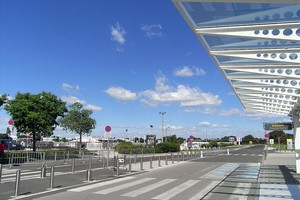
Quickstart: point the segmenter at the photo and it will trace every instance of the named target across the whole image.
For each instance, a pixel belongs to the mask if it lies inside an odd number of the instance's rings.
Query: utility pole
[[[163,135],[164,130],[163,126],[164,128],[164,115],[167,113],[163,111],[158,113],[161,115],[162,115],[162,142],[164,142],[163,136],[164,134]]]

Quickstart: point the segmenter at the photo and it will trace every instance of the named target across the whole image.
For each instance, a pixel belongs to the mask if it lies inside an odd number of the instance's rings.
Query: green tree
[[[248,145],[250,141],[254,142],[255,140],[255,138],[251,135],[247,135],[243,137],[242,140],[243,143],[248,143]]]
[[[3,104],[7,102],[8,100],[7,96],[8,95],[4,94],[0,96],[0,109],[3,105]]]
[[[56,96],[50,93],[43,92],[38,94],[22,93],[17,93],[14,100],[9,100],[7,104],[4,108],[10,115],[14,121],[14,126],[17,130],[18,133],[31,132],[33,139],[33,151],[36,151],[36,141],[37,135],[42,136],[49,136],[53,134],[53,131],[58,124],[57,118],[63,115],[67,110],[64,102]]]
[[[83,104],[77,102],[69,106],[68,113],[63,117],[59,120],[60,124],[60,125],[64,130],[73,132],[74,133],[79,134],[80,138],[79,154],[80,153],[81,155],[82,141],[82,135],[87,134],[85,135],[89,135],[95,127],[96,125],[96,120],[91,118],[92,112],[93,114],[92,110],[84,109],[83,108]]]
[[[286,135],[284,131],[280,130],[275,130],[269,133],[269,139],[274,139],[274,141],[279,141],[281,142],[286,140]]]

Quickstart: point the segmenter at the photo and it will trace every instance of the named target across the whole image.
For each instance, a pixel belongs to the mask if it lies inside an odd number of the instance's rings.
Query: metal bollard
[[[55,152],[54,159],[56,162],[57,158],[57,152]]]
[[[75,173],[75,159],[73,159],[72,162],[72,173]]]
[[[150,156],[150,169],[154,168],[153,167],[152,164],[153,156]]]
[[[177,154],[177,158],[178,164],[180,161],[180,157],[179,153],[180,155],[179,151]]]
[[[105,168],[105,158],[102,154],[102,168]]]
[[[165,164],[168,165],[168,156],[166,154]]]
[[[200,152],[200,157],[203,158],[203,151]]]
[[[116,176],[119,176],[119,158],[117,155],[116,160]]]
[[[128,160],[129,158],[129,173],[131,173],[131,157],[129,156]]]
[[[229,149],[227,149],[227,155],[229,155]]]
[[[41,173],[40,177],[42,178],[46,177],[46,167],[44,163],[41,167]]]
[[[143,171],[143,157],[141,155],[140,167],[140,171]]]
[[[15,188],[15,192],[14,196],[17,197],[19,193],[20,179],[21,174],[21,170],[17,170],[16,173],[16,177]]]
[[[0,184],[1,182],[2,172],[3,166],[4,165],[0,164]]]
[[[161,159],[159,155],[158,160],[158,167],[161,167]]]
[[[174,157],[172,152],[171,155],[172,164],[174,164]]]
[[[50,189],[53,189],[54,183],[54,166],[51,167],[50,178]]]
[[[185,155],[183,151],[182,153],[182,161],[184,161],[184,155]]]

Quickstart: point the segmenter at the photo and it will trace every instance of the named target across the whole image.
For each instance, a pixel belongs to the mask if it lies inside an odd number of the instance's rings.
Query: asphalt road
[[[117,200],[136,199],[140,200],[153,199],[217,199],[223,200],[230,199],[241,199],[242,196],[236,194],[253,193],[253,200],[259,190],[254,186],[259,171],[264,145],[258,145],[231,151],[229,155],[222,153],[218,156],[209,156],[205,155],[203,159],[196,155],[186,156],[185,160],[188,158],[193,158],[187,161],[171,163],[171,156],[168,157],[169,163],[167,167],[157,168],[141,173],[133,174],[123,173],[124,176],[116,177],[114,170],[100,168],[101,163],[93,162],[93,176],[94,182],[85,183],[86,176],[86,163],[82,165],[82,169],[78,166],[75,174],[70,172],[70,166],[62,166],[59,170],[61,174],[56,172],[55,181],[55,186],[52,190],[47,189],[41,190],[41,188],[49,188],[49,178],[39,178],[24,180],[21,181],[22,185],[20,190],[20,194],[17,198],[12,197],[14,189],[13,182],[0,183],[0,199],[29,199],[48,200],[72,199],[77,200],[87,199],[91,200],[96,199],[112,199]],[[148,159],[144,158],[144,161]],[[98,164],[99,168],[96,168]]]

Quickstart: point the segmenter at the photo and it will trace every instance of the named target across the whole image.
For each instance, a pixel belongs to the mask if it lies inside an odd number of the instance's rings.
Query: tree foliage
[[[89,135],[95,127],[96,125],[96,120],[90,117],[91,116],[93,112],[92,111],[87,109],[83,109],[83,105],[80,103],[76,102],[68,107],[68,113],[63,117],[59,120],[60,124],[60,125],[64,130],[79,134],[80,138],[80,145],[79,150],[81,154],[82,140],[82,135]]]
[[[36,141],[37,135],[44,136],[49,136],[53,134],[53,131],[58,124],[57,118],[61,116],[67,111],[66,109],[65,102],[59,99],[54,95],[50,93],[43,92],[38,94],[22,93],[16,93],[15,99],[7,101],[9,102],[4,108],[10,115],[14,121],[14,126],[17,130],[18,133],[30,132],[33,137],[33,151],[37,150],[36,149]]]
[[[8,95],[4,94],[0,96],[0,109],[3,105],[3,104],[7,102],[8,100],[7,96]]]

